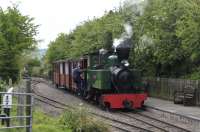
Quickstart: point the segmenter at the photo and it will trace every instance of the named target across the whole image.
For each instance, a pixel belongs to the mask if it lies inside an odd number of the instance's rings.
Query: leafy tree
[[[197,50],[199,46],[199,38],[197,37],[199,33],[198,19],[200,15],[197,13],[199,10],[199,3],[195,0],[188,1],[186,0],[166,0],[148,0],[148,4],[145,9],[144,13],[136,22],[136,27],[137,32],[135,36],[136,42],[135,55],[134,62],[135,66],[143,70],[144,74],[147,75],[154,76],[179,77],[189,73],[192,71],[193,61],[198,62],[198,53],[194,51]]]
[[[183,9],[184,7],[184,13],[181,17],[181,19],[177,21],[177,27],[176,34],[178,37],[182,42],[182,48],[186,50],[187,50],[188,53],[190,58],[193,63],[198,64],[200,63],[200,51],[199,53],[200,47],[200,37],[199,39],[200,31],[199,33],[200,27],[200,2],[195,0],[191,0],[193,1],[185,1],[182,6]]]
[[[74,58],[78,57],[81,55],[88,53],[93,52],[101,48],[105,48],[110,49],[112,46],[112,42],[113,38],[118,37],[123,31],[123,23],[122,15],[118,12],[120,11],[110,11],[102,17],[100,18],[96,18],[93,20],[87,21],[82,24],[78,26],[77,26],[75,30],[68,34],[63,33],[58,36],[55,41],[52,41],[49,46],[46,56],[46,60],[48,64],[51,64],[53,61],[61,59]]]
[[[4,10],[0,8],[0,76],[4,79],[12,78],[14,82],[18,79],[20,71],[20,62],[18,61],[22,56],[25,52],[34,48],[36,44],[36,41],[34,37],[37,33],[37,27],[38,26],[33,23],[33,18],[28,17],[30,16],[25,16],[20,13],[16,6],[12,6],[14,7],[9,7],[5,10]]]
[[[32,58],[34,59],[29,59],[26,65],[28,68],[29,75],[33,76],[31,75],[34,74],[34,70],[35,72],[34,68],[35,70],[37,66],[39,68],[41,65],[41,63],[39,59],[37,58]]]
[[[138,4],[134,4],[131,0],[127,0],[123,5],[113,11],[106,12],[105,15],[100,18],[94,18],[93,20],[89,20],[76,27],[76,29],[68,34],[61,34],[55,41],[51,42],[46,55],[47,64],[50,64],[54,61],[60,59],[75,58],[81,55],[95,51],[101,48],[105,48],[110,49],[112,46],[112,40],[119,37],[124,30],[123,25],[124,23],[128,22],[133,26],[132,47],[131,53],[129,58],[132,65],[134,67],[141,70],[144,76],[176,77],[190,76],[194,78],[200,78],[199,72],[200,66],[200,31],[200,2],[196,0],[146,0]]]

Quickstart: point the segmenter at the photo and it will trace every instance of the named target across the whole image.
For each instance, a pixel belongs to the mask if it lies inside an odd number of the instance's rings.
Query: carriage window
[[[68,63],[65,63],[65,74],[68,75],[69,73]]]
[[[60,74],[63,74],[63,66],[61,62],[60,65]]]

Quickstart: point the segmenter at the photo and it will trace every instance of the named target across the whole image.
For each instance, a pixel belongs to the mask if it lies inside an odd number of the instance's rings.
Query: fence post
[[[25,96],[18,95],[18,104],[20,104],[17,108],[17,115],[20,116],[24,116],[25,107],[24,106],[20,106],[20,105],[24,105],[25,103]],[[27,84],[23,84],[26,82],[24,80],[23,83],[22,81],[18,87],[18,92],[21,93],[25,93],[25,85]],[[19,120],[19,123],[22,127],[24,124],[24,119],[22,118],[17,119]]]
[[[26,116],[29,116],[29,118],[26,118],[26,124],[27,128],[26,126],[26,132],[32,132],[32,111],[31,106],[32,108],[31,104],[32,106],[32,99],[31,95],[27,95],[26,98],[26,106],[27,104],[26,111]],[[31,93],[31,79],[27,77],[26,80],[26,93]]]

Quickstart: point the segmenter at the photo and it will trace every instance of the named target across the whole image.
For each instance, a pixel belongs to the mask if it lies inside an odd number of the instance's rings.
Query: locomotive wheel
[[[103,110],[105,109],[105,106],[101,98],[102,97],[99,97],[98,102],[99,107]]]
[[[127,109],[132,109],[133,105],[134,105],[132,101],[124,100],[123,103],[124,108]]]
[[[144,105],[144,101],[142,101],[141,106],[141,108],[139,109],[146,110],[146,106]]]
[[[105,107],[104,110],[108,112],[112,111],[112,110],[109,103],[105,103],[104,106]]]
[[[100,102],[99,105],[102,110],[107,111],[108,112],[113,110],[110,108],[110,104],[108,103]]]

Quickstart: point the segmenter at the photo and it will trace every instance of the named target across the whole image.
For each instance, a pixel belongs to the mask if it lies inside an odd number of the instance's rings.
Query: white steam
[[[124,24],[125,32],[127,37],[130,38],[131,38],[133,34],[132,27],[129,23],[125,23],[127,24]]]
[[[126,32],[122,33],[121,37],[117,39],[116,37],[113,42],[113,46],[116,52],[116,48],[120,45],[123,44],[124,41],[131,38],[133,34],[132,26],[128,23],[124,24],[124,26],[125,31]]]
[[[124,3],[124,7],[130,9],[132,9],[132,12],[138,14],[139,15],[143,15],[145,8],[148,4],[148,0],[126,0]]]
[[[145,34],[140,37],[139,44],[135,45],[135,50],[138,51],[142,51],[148,47],[151,46],[153,46],[154,42],[152,38],[149,36]]]

